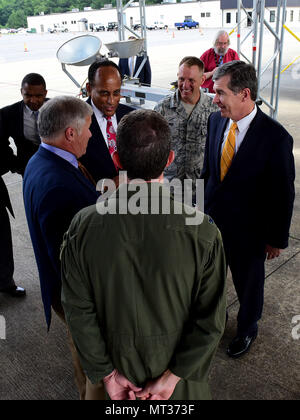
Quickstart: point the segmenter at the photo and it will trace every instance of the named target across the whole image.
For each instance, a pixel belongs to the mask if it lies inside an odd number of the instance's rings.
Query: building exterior
[[[213,0],[191,1],[184,0],[180,3],[171,3],[172,0],[164,0],[164,4],[156,5],[146,6],[146,24],[150,25],[156,21],[162,22],[170,28],[174,28],[174,23],[182,21],[187,17],[191,17],[195,20],[200,22],[200,28],[218,28],[222,27],[229,28],[234,28],[237,23],[237,14],[236,5],[237,0]],[[76,32],[82,32],[91,31],[95,25],[100,23],[107,27],[109,22],[117,22],[117,13],[116,9],[109,6],[99,10],[91,10],[87,8],[83,11],[74,10],[74,11],[61,14],[31,16],[27,18],[28,26],[29,29],[35,29],[37,33],[42,33],[50,30]],[[289,27],[300,29],[300,0],[287,0],[286,23]],[[124,13],[124,21],[126,25],[132,27],[140,22],[140,13],[138,4],[134,4],[127,8]],[[266,5],[265,18],[271,25],[275,25],[275,18],[277,7],[277,0],[266,0]],[[243,0],[243,4],[251,14],[253,0]],[[245,18],[242,25],[245,27],[250,24]]]
[[[227,27],[233,28],[237,23],[237,9],[236,11],[237,0],[220,0],[220,7],[222,11],[222,21],[221,26],[226,28]],[[300,0],[287,0],[287,4],[285,22],[287,26],[300,29]],[[276,19],[277,5],[277,0],[265,0],[265,19],[271,26],[275,24]],[[250,15],[253,7],[253,0],[243,0],[243,5],[247,11]],[[251,26],[251,22],[250,19],[245,19],[242,26]],[[243,12],[243,17],[247,16]]]

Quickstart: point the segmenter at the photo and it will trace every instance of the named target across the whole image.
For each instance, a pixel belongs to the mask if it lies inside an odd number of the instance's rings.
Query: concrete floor
[[[228,280],[228,299],[229,319],[225,333],[213,363],[210,378],[213,396],[217,400],[296,400],[300,399],[300,243],[300,202],[299,198],[300,180],[298,174],[300,167],[300,96],[299,83],[291,69],[283,75],[278,118],[294,138],[294,153],[297,173],[296,184],[296,196],[289,248],[277,260],[267,264],[264,313],[259,327],[259,335],[249,354],[238,360],[230,360],[225,353],[227,345],[235,333],[235,321],[239,305],[229,276]],[[41,302],[38,276],[24,212],[22,197],[22,181],[20,176],[8,173],[4,178],[8,187],[16,218],[11,220],[13,235],[15,262],[15,281],[27,289],[27,298],[16,300],[0,294],[0,315],[6,320],[6,340],[0,339],[0,400],[10,399],[65,399],[76,400],[77,396],[73,381],[71,364],[64,326],[54,318],[51,330],[47,335]],[[35,71],[45,75],[49,89],[49,97],[64,93],[77,94],[76,89],[62,72],[54,54],[58,46],[67,38],[60,34],[41,37],[31,35],[25,38],[0,37],[0,84],[2,92],[0,107],[20,100],[19,89],[20,81],[27,72]],[[160,37],[169,37],[164,45],[158,45],[159,35],[155,33],[149,41],[154,79],[157,85],[167,87],[167,83],[176,77],[176,64],[183,55],[189,54],[198,42],[196,38],[188,44],[184,54],[176,52],[186,39],[187,33],[180,32],[170,47],[171,34],[161,33]],[[289,43],[290,55],[286,55],[284,65],[288,65],[300,44]],[[205,33],[201,39],[203,50],[207,48],[215,31]],[[169,52],[172,69],[160,65],[167,48]],[[28,53],[23,52],[24,39],[27,43]],[[77,76],[81,75],[82,69],[73,69]],[[293,324],[293,320],[297,315],[299,320]],[[39,59],[39,51],[43,51]]]

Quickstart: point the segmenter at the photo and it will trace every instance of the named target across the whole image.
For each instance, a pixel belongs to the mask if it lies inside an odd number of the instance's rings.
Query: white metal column
[[[266,20],[264,15],[265,11],[265,0],[253,0],[253,9],[251,17],[242,4],[242,0],[238,0],[237,6],[238,14],[238,29],[237,48],[240,58],[245,60],[253,64],[257,71],[258,85],[258,101],[262,102],[269,108],[270,116],[277,119],[279,97],[280,81],[284,35],[284,25],[287,0],[277,0],[276,26],[275,31]],[[262,65],[263,51],[264,31],[266,27],[274,37],[274,51],[273,55],[263,68]],[[247,34],[241,40],[241,22],[242,24],[241,13],[242,9],[246,13],[246,17],[250,19],[253,24]],[[247,57],[242,48],[243,44],[251,34],[253,39],[252,46],[252,58]],[[264,73],[271,65],[272,63],[272,73],[270,82],[264,87],[261,86],[261,80]],[[263,97],[263,89],[271,83],[271,92],[269,101]]]

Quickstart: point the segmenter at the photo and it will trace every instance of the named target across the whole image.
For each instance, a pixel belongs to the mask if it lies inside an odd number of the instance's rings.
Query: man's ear
[[[243,98],[242,96],[243,101],[248,99],[251,98],[251,93],[249,88],[244,88],[242,91]]]
[[[87,82],[86,85],[86,90],[88,94],[88,96],[91,96],[91,87],[89,82]]]
[[[65,131],[65,138],[68,142],[72,142],[74,138],[74,129],[72,127],[68,127]]]
[[[175,158],[175,154],[173,150],[171,150],[169,154],[168,160],[167,161],[166,168],[171,165],[171,164],[174,160]]]
[[[123,169],[123,167],[120,161],[120,159],[117,151],[115,151],[112,156],[113,161],[116,167],[120,168],[118,169]]]

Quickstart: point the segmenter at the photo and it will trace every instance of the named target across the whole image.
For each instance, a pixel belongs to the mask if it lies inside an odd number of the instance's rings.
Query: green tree
[[[18,29],[16,28],[28,26],[27,25],[27,20],[25,15],[23,11],[21,10],[16,10],[11,13],[8,19],[7,24],[8,27]]]

